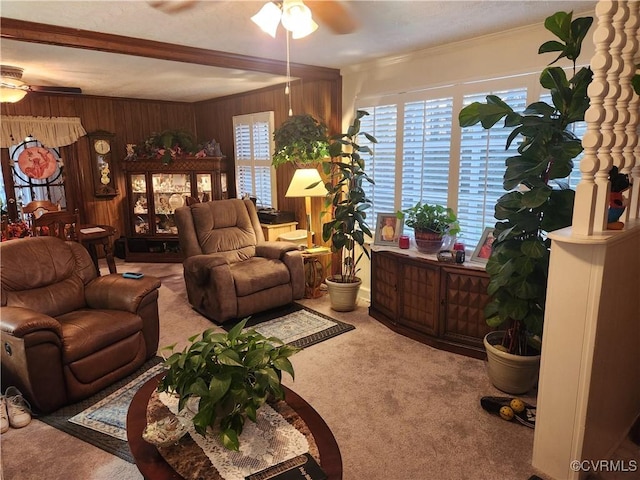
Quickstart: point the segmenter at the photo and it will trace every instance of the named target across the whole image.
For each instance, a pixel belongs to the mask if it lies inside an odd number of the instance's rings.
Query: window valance
[[[7,148],[19,143],[28,136],[32,136],[49,148],[65,146],[73,143],[86,134],[79,117],[44,117],[22,116],[3,116],[0,127],[1,136],[0,141],[0,147]]]

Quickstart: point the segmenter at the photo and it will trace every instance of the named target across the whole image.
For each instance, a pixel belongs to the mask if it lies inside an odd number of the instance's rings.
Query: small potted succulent
[[[409,227],[414,229],[416,245],[420,252],[429,254],[436,253],[441,249],[445,235],[454,236],[458,234],[460,230],[456,215],[451,208],[436,204],[421,203],[419,200],[413,207],[397,212],[398,218],[404,219],[405,224]]]
[[[189,404],[197,402],[197,412],[193,418],[193,423],[197,432],[204,435],[210,432],[209,427],[219,426],[219,440],[229,450],[239,450],[239,436],[242,432],[246,417],[255,422],[257,411],[270,397],[279,400],[284,398],[284,391],[281,385],[282,371],[287,372],[294,379],[294,370],[289,358],[301,349],[283,343],[280,339],[273,337],[267,338],[252,329],[243,330],[248,319],[244,319],[226,333],[210,329],[188,339],[192,343],[181,352],[173,352],[174,345],[165,348],[173,353],[164,361],[168,371],[158,385],[158,391],[174,394],[179,397],[178,409],[182,410]]]

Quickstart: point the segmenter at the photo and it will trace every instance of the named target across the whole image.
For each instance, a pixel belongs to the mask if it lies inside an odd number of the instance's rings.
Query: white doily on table
[[[243,480],[247,476],[283,462],[308,452],[309,445],[305,436],[289,423],[267,403],[258,410],[256,424],[247,419],[239,439],[240,447],[240,452],[230,451],[223,447],[215,434],[204,437],[195,431],[192,421],[194,414],[187,407],[178,413],[178,397],[164,393],[159,393],[159,398],[180,421],[184,425],[189,428],[189,434],[202,450],[222,477],[227,480]]]

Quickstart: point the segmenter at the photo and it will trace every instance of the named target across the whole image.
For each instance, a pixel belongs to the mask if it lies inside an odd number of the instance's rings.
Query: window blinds
[[[276,188],[272,186],[272,171],[271,162],[272,150],[273,112],[258,113],[233,117],[237,191],[240,196],[256,196],[259,206],[270,207],[276,205],[272,195]]]

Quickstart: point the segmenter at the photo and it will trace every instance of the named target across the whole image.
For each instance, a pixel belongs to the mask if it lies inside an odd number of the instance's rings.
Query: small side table
[[[94,264],[99,276],[100,274],[96,245],[101,244],[103,245],[105,256],[110,273],[117,273],[116,266],[110,241],[111,237],[115,234],[115,228],[107,225],[84,224],[79,226],[77,233],[78,241],[86,247],[91,256]]]
[[[303,250],[302,255],[304,263],[305,277],[305,298],[318,298],[322,296],[322,292],[319,288],[323,281],[325,276],[325,270],[320,258],[331,254],[330,248],[326,247],[316,247],[311,249]]]
[[[260,224],[266,241],[276,241],[280,234],[290,232],[296,229],[297,222],[286,222],[288,223],[274,224]]]

